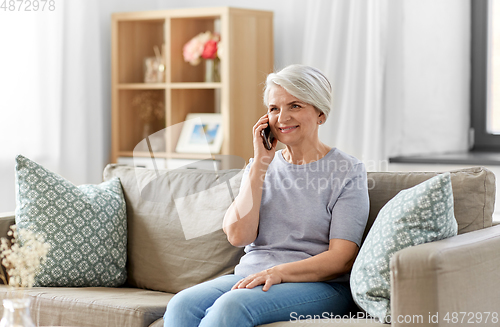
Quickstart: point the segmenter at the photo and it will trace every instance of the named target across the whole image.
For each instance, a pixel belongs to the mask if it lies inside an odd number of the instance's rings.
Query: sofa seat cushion
[[[131,327],[148,326],[163,316],[168,301],[172,298],[174,294],[130,288],[106,288],[100,287],[78,288],[40,288],[34,287],[27,292],[32,299],[31,308],[34,323],[38,326],[78,326],[95,327],[110,326]],[[8,287],[0,286],[0,298],[5,299],[9,291]]]

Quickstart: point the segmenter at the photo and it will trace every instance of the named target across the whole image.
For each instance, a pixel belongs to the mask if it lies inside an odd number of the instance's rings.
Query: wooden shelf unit
[[[143,124],[136,109],[132,105],[133,98],[141,92],[148,91],[154,92],[165,104],[165,118],[152,124],[150,134],[169,126],[165,135],[165,151],[154,151],[155,157],[187,159],[204,159],[211,154],[180,154],[175,152],[181,129],[174,126],[184,121],[188,113],[220,113],[223,118],[223,132],[224,138],[220,155],[233,155],[240,156],[246,161],[253,156],[252,128],[255,123],[266,111],[262,101],[263,83],[268,73],[272,72],[274,63],[273,46],[273,12],[222,7],[218,8],[182,9],[139,12],[115,13],[112,17],[112,162],[116,162],[118,157],[129,157],[133,155],[135,146],[143,139]],[[182,51],[184,44],[199,33],[216,29],[220,32],[222,49],[221,68],[221,82],[211,83],[204,83],[204,60],[195,67],[184,61]],[[165,80],[160,83],[144,83],[143,61],[147,57],[154,57],[154,46],[162,49],[165,65]],[[148,151],[139,152],[134,154],[146,157],[150,156]]]

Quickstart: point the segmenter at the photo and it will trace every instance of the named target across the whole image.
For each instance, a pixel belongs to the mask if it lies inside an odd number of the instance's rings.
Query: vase
[[[142,138],[144,139],[149,136],[150,136],[152,128],[151,123],[149,122],[144,122],[143,129],[143,133]]]
[[[17,299],[4,299],[3,301],[4,311],[3,316],[0,322],[0,327],[36,327],[32,320],[30,312],[30,306],[31,298],[19,298]]]
[[[149,122],[144,122],[142,128],[142,140],[138,143],[134,149],[134,151],[145,152],[149,152],[149,149],[146,138],[149,138],[152,128],[152,124]]]
[[[216,59],[206,59],[205,64],[205,82],[209,83],[214,82],[219,82],[221,81],[220,76],[220,61],[217,57]]]
[[[161,58],[155,57],[149,57],[144,59],[144,83],[163,83],[165,74],[165,67]]]

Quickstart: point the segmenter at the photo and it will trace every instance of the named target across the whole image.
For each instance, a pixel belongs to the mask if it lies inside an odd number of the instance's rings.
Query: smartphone
[[[269,124],[268,125],[265,129],[261,131],[261,135],[263,139],[264,146],[265,146],[267,150],[271,150],[272,148],[272,144],[274,140],[274,136],[271,131]]]

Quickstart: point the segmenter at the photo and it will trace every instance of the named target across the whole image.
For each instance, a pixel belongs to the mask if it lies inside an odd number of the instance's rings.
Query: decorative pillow
[[[231,245],[222,229],[223,218],[234,197],[238,194],[243,170],[238,169],[211,171],[196,169],[181,169],[169,171],[129,167],[111,164],[104,171],[104,181],[116,177],[120,178],[126,200],[129,230],[128,275],[128,283],[136,287],[175,293],[194,285],[222,275],[232,273],[244,253],[243,249]]]
[[[457,223],[454,216],[452,188],[451,184],[450,173],[444,173],[406,190],[402,190],[381,209],[362,246],[352,269],[350,283],[353,297],[358,306],[371,316],[385,322],[390,315],[390,260],[394,253],[402,249],[420,244],[448,238],[457,234]]]
[[[65,179],[19,154],[16,158],[16,223],[19,229],[26,228],[43,235],[45,239],[51,246],[47,259],[35,281],[35,286],[64,286],[68,287],[85,286],[121,286],[126,280],[126,262],[127,240],[126,206],[119,178],[115,178],[98,185],[82,185],[77,187]]]

